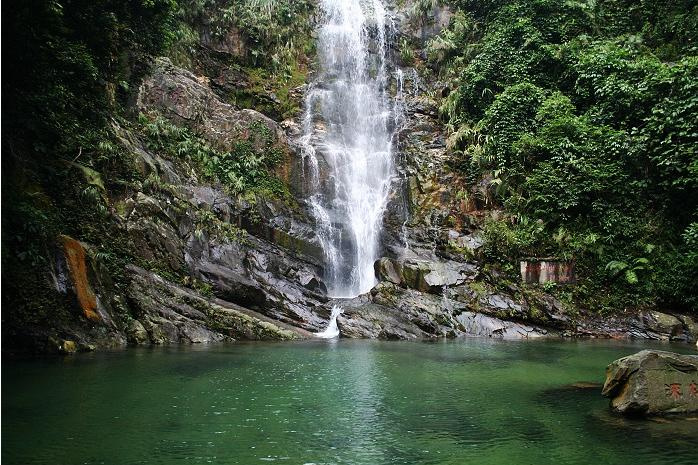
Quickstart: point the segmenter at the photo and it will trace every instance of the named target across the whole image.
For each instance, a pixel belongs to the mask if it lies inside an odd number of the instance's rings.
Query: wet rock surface
[[[686,342],[693,342],[697,340],[698,334],[694,321],[691,317],[683,315],[673,315],[655,311],[642,311],[624,315],[597,316],[581,315],[575,320],[567,335],[615,338],[631,338],[657,340],[666,340]]]
[[[698,356],[681,355],[669,352],[652,350],[644,350],[633,355],[616,360],[607,367],[606,378],[602,394],[611,399],[611,408],[616,412],[629,415],[660,415],[693,413],[698,412]]]
[[[460,285],[468,280],[472,280],[477,273],[477,267],[471,264],[459,262],[409,258],[397,260],[384,257],[376,261],[374,268],[378,280],[386,280],[398,285],[428,293],[440,294],[444,288]]]
[[[530,338],[560,334],[556,330],[547,328],[540,324],[507,321],[496,316],[498,308],[493,306],[485,307],[475,292],[467,299],[463,297],[468,292],[463,288],[455,288],[453,293],[437,295],[398,286],[393,283],[386,281],[379,284],[368,294],[342,303],[345,312],[338,317],[338,323],[343,336],[350,337],[401,339],[440,337],[480,336],[499,338]],[[488,296],[493,300],[507,301],[502,296]],[[491,312],[491,316],[484,312]]]
[[[202,343],[228,341],[241,338],[255,340],[280,340],[295,339],[310,336],[307,332],[294,327],[276,322],[258,313],[219,299],[202,297],[195,292],[173,284],[155,274],[131,265],[127,270],[132,273],[132,280],[128,292],[128,297],[139,310],[138,322],[129,328],[129,333],[136,342],[144,342],[143,328],[151,343],[159,344],[183,342],[188,343]]]

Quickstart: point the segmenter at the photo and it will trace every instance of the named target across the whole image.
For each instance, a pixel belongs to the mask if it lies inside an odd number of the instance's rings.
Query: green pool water
[[[609,413],[607,401],[599,395],[600,388],[580,389],[568,386],[579,381],[602,383],[607,363],[650,346],[694,354],[692,346],[619,343],[608,341],[493,341],[484,338],[434,342],[317,341],[290,343],[259,343],[142,349],[37,360],[4,360],[2,366],[2,464],[260,464],[265,463],[302,464],[698,464],[698,420],[682,419],[665,422],[622,419]]]

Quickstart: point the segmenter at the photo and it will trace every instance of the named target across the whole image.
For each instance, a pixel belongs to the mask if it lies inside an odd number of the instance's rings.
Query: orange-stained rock
[[[86,251],[80,242],[68,236],[63,235],[59,237],[63,247],[65,256],[71,278],[79,304],[85,316],[89,319],[95,321],[102,320],[97,312],[97,300],[88,279],[87,270]]]

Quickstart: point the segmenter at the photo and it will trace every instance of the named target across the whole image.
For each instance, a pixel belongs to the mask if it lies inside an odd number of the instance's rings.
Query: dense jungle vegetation
[[[485,228],[487,257],[513,272],[512,258],[527,256],[548,256],[576,258],[580,284],[558,294],[600,311],[655,306],[688,310],[698,308],[698,2],[691,0],[565,0],[457,0],[446,3],[455,9],[450,27],[428,44],[428,64],[436,75],[448,83],[449,92],[440,109],[450,132],[448,143],[456,158],[455,167],[475,186],[484,179],[490,189],[476,200],[507,212],[503,218],[488,221]]]

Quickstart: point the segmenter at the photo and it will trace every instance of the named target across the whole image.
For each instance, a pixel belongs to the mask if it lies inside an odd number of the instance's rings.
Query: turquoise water
[[[125,350],[106,354],[85,354],[57,359],[4,361],[2,365],[2,464],[260,464],[270,462],[285,464],[676,464],[698,464],[698,421],[689,419],[665,421],[626,420],[610,414],[599,388],[583,389],[570,387],[570,382],[603,382],[605,366],[614,359],[651,346],[607,341],[562,342],[542,341],[515,342],[469,339],[434,342],[319,341],[288,343],[257,343]],[[690,345],[657,347],[687,353],[696,353]]]

